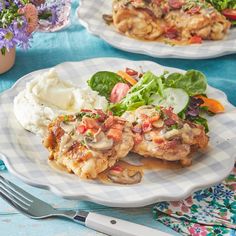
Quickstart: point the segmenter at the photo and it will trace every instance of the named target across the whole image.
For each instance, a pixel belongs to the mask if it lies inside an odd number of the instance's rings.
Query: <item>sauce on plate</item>
[[[170,170],[170,169],[174,170],[181,169],[182,167],[179,161],[170,161],[162,160],[155,158],[141,158],[140,161],[141,165],[133,165],[128,163],[124,161],[119,161],[115,164],[121,167],[123,169],[127,169],[130,171],[136,172],[139,171],[142,175],[143,176],[145,171],[150,170],[157,170],[155,171],[167,169]],[[115,184],[109,179],[108,174],[109,170],[106,170],[98,175],[98,179],[103,183],[108,184]]]
[[[166,170],[164,169],[171,170],[169,169],[174,170],[180,169],[182,168],[181,164],[177,161],[170,161],[162,160],[155,158],[140,158],[140,165],[134,165],[127,163],[129,162],[122,161],[118,161],[115,166],[119,166],[123,169],[128,169],[128,171],[135,173],[139,171],[142,175],[143,176],[145,171],[150,170],[157,170],[155,171],[162,170]],[[97,179],[101,182],[107,184],[114,184],[110,179],[108,176],[109,169],[108,169],[99,174]],[[68,172],[67,168],[59,164],[54,160],[48,160],[49,165],[54,169],[59,171]]]

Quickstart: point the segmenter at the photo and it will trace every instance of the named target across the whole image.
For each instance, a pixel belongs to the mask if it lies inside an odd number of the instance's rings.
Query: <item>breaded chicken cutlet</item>
[[[133,124],[134,142],[135,143],[132,151],[145,157],[152,157],[170,161],[180,161],[183,166],[191,165],[193,153],[200,149],[204,149],[207,147],[209,138],[206,134],[204,127],[189,121],[185,121],[178,117],[178,115],[174,114],[171,108],[160,108],[158,109],[154,106],[151,105],[147,106],[143,106],[134,111],[127,111],[121,116]]]
[[[71,172],[79,176],[83,179],[92,179],[96,178],[98,174],[114,165],[119,160],[126,156],[133,147],[134,141],[130,123],[123,119],[112,115],[108,115],[99,110],[82,110],[81,112],[74,115],[63,115],[56,118],[48,127],[48,133],[43,142],[45,147],[49,150],[50,154],[49,159],[54,161],[58,164],[67,168],[68,172]]]

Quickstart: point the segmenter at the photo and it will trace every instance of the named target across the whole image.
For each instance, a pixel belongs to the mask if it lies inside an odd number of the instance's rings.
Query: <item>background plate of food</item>
[[[5,163],[9,171],[22,180],[31,185],[48,189],[56,194],[66,198],[92,201],[104,205],[116,207],[133,207],[142,206],[164,200],[178,200],[186,197],[194,191],[214,184],[221,181],[230,173],[235,161],[236,119],[236,109],[228,102],[224,93],[207,85],[205,76],[201,72],[192,70],[186,72],[178,69],[165,67],[149,61],[132,61],[114,58],[99,58],[76,62],[66,62],[58,65],[53,68],[36,71],[26,75],[16,82],[14,86],[0,95],[1,118],[0,133],[1,158]],[[147,157],[142,158],[137,153]],[[201,116],[200,111],[205,113]]]
[[[229,10],[224,8],[231,7],[236,8],[236,5],[230,0],[228,6],[224,0],[222,4],[217,1],[211,1],[211,3],[215,3],[214,7],[202,0],[197,1],[187,0],[166,0],[162,1],[150,0],[112,0],[106,1],[102,0],[94,1],[96,2],[81,0],[77,12],[81,24],[85,26],[89,32],[100,37],[111,45],[125,51],[144,54],[156,57],[169,58],[201,59],[206,58],[212,58],[234,53],[236,52],[236,29],[232,26],[235,22],[235,10]],[[221,13],[218,11],[224,9]],[[223,12],[227,18],[222,14]]]

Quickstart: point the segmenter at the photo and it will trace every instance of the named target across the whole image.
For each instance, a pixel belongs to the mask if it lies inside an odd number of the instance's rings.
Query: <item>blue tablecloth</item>
[[[72,5],[71,20],[72,24],[67,28],[61,31],[53,33],[35,33],[31,45],[32,47],[27,51],[17,49],[17,53],[15,66],[7,73],[0,75],[0,92],[12,86],[14,82],[27,73],[40,69],[54,66],[65,61],[78,61],[90,58],[101,57],[119,57],[134,60],[150,60],[166,66],[177,67],[183,69],[198,69],[205,73],[208,79],[209,84],[222,90],[226,93],[231,103],[236,105],[236,55],[232,55],[221,57],[216,59],[202,60],[159,59],[137,54],[133,54],[121,51],[112,47],[100,39],[88,33],[84,27],[80,25],[76,16],[75,11],[78,5],[78,1],[73,1]],[[95,231],[90,230],[70,222],[57,219],[52,219],[41,221],[33,221],[18,213],[2,201],[0,201],[0,234],[9,236],[22,235],[40,236],[45,235],[50,236],[54,235],[63,236],[75,234],[80,235],[96,235]],[[12,176],[7,171],[3,171],[3,175],[23,187],[27,190],[47,201],[54,204],[58,207],[69,209],[75,209],[80,208],[88,210],[93,210],[104,214],[111,215],[164,230],[165,231],[174,232],[152,219],[152,206],[148,206],[143,208],[129,210],[125,209],[113,209],[86,202],[68,201],[55,196],[48,191],[42,190],[27,186]]]
[[[32,71],[57,65],[59,63],[66,61],[78,61],[90,58],[101,57],[119,57],[134,60],[151,60],[166,66],[177,67],[183,69],[197,69],[203,71],[207,76],[210,85],[222,89],[228,95],[230,102],[236,105],[236,94],[234,90],[236,87],[236,54],[208,60],[193,60],[171,59],[160,59],[138,54],[133,54],[116,49],[111,46],[99,38],[88,33],[84,27],[78,21],[75,11],[78,5],[78,1],[73,1],[71,16],[71,26],[61,31],[53,33],[35,33],[32,42],[31,49],[27,51],[17,50],[16,62],[14,68],[6,74],[0,75],[0,91],[10,87],[14,82],[22,76]]]

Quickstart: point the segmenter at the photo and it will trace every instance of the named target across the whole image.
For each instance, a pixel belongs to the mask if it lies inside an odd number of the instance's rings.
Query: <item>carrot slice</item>
[[[199,95],[195,97],[200,98],[203,100],[204,103],[200,106],[204,106],[208,107],[208,110],[214,113],[220,113],[224,112],[224,106],[218,101],[214,99],[209,98]]]
[[[132,85],[134,85],[138,82],[137,81],[125,72],[123,71],[118,71],[117,74],[123,78],[125,80]]]

